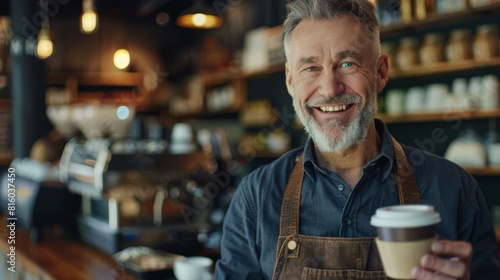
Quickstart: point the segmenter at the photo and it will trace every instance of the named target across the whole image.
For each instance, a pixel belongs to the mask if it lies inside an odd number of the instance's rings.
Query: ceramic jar
[[[385,101],[386,101],[385,107],[387,115],[392,115],[392,116],[405,114],[404,113],[405,107],[405,91],[402,89],[392,89],[387,92]]]
[[[396,64],[399,69],[407,69],[417,65],[418,63],[418,40],[414,37],[405,37],[400,40],[400,44],[396,56]]]
[[[479,60],[483,60],[498,56],[498,27],[495,25],[482,25],[477,28],[477,32],[473,44],[473,54],[475,59]]]
[[[471,58],[472,54],[471,37],[471,31],[467,29],[458,29],[452,31],[448,42],[446,48],[446,57],[448,61],[458,61],[467,59]]]
[[[434,64],[445,60],[444,43],[444,38],[442,34],[436,33],[430,33],[425,36],[424,41],[420,48],[419,53],[420,61],[422,65]]]

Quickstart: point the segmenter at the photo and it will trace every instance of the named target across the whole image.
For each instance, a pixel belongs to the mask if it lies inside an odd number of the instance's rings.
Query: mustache
[[[307,101],[306,104],[309,107],[315,107],[327,105],[332,105],[340,103],[361,103],[361,97],[358,95],[352,95],[344,93],[342,93],[332,97],[330,97],[320,96],[312,100]]]

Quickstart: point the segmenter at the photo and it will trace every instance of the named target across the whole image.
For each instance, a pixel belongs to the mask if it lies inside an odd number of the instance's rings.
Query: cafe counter
[[[4,225],[0,231],[0,279],[11,280],[11,279],[62,280],[107,280],[111,279],[118,280],[135,280],[135,278],[127,274],[117,266],[111,256],[105,253],[91,247],[77,240],[71,240],[67,238],[59,236],[48,236],[41,242],[36,244],[31,241],[27,232],[22,230],[17,230],[15,234],[15,239],[9,239],[8,228]],[[15,244],[9,244],[9,240],[15,240]]]

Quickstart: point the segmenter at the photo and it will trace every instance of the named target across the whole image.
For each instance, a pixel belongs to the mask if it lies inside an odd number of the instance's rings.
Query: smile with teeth
[[[351,107],[352,104],[341,104],[343,105],[327,106],[320,106],[319,109],[324,112],[337,112],[344,111]]]

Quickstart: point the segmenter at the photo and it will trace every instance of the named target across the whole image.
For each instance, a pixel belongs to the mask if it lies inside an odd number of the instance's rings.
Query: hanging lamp
[[[41,59],[45,59],[51,56],[54,50],[53,42],[52,41],[50,35],[49,23],[44,23],[38,34],[37,43],[37,47],[36,52],[37,56]]]
[[[204,3],[204,1],[197,1],[194,5],[188,8],[182,12],[176,21],[177,25],[187,28],[200,29],[209,29],[216,28],[221,26],[223,22],[222,18],[217,14],[214,8]]]
[[[99,19],[98,15],[96,11],[95,4],[94,0],[83,0],[82,7],[82,13],[80,19],[80,29],[82,33],[88,34],[93,33],[98,30],[99,23]]]

